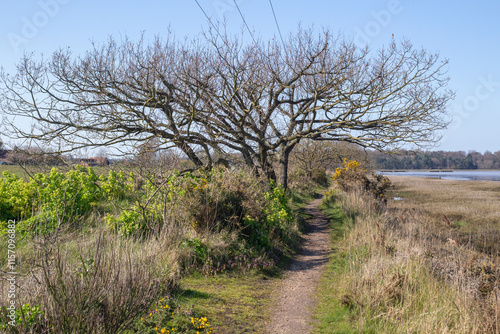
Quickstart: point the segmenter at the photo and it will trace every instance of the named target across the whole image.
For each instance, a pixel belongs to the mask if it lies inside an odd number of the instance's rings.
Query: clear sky
[[[335,32],[341,32],[359,44],[368,44],[374,49],[389,42],[393,33],[396,39],[407,38],[417,47],[422,47],[449,59],[450,86],[456,93],[456,99],[450,103],[449,109],[454,119],[437,149],[446,150],[500,151],[500,29],[500,2],[489,0],[476,1],[453,0],[355,0],[347,1],[325,0],[271,0],[283,36],[295,31],[299,22],[305,27],[329,28]],[[0,27],[0,64],[7,71],[12,72],[16,63],[25,52],[42,53],[47,56],[60,47],[68,47],[78,54],[90,48],[91,41],[103,42],[111,35],[119,39],[126,36],[136,40],[143,31],[148,39],[157,34],[164,34],[170,26],[178,37],[195,35],[210,25],[195,0],[123,0],[119,1],[75,0],[25,0],[21,1],[2,1]],[[266,39],[278,34],[269,0],[235,0],[247,23],[257,34]],[[233,32],[240,31],[243,21],[233,0],[197,0],[204,10],[214,21],[226,18],[229,30]]]

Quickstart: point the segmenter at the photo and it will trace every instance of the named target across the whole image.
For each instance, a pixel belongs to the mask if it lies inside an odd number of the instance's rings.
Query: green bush
[[[45,321],[43,313],[38,305],[32,306],[28,304],[23,304],[22,306],[14,311],[14,320],[9,317],[9,312],[5,306],[0,309],[0,329],[4,333],[45,333],[46,331]]]
[[[47,174],[37,173],[28,181],[19,178],[15,175],[5,171],[0,181],[0,220],[4,224],[9,220],[14,219],[20,223],[18,231],[21,235],[52,232],[63,225],[70,223],[91,212],[102,204],[104,200],[120,200],[130,195],[134,184],[134,178],[132,174],[126,179],[123,172],[117,173],[110,171],[107,177],[102,174],[99,178],[91,167],[87,168],[78,165],[73,169],[65,173],[59,172],[55,167]],[[124,219],[126,223],[132,219]]]
[[[126,179],[123,170],[118,173],[112,170],[110,170],[107,177],[104,174],[99,177],[100,185],[101,190],[108,199],[117,199],[122,200],[130,196],[131,193],[134,189],[135,181],[135,177],[133,173],[130,173],[129,177]]]
[[[271,183],[271,190],[264,193],[264,205],[262,209],[262,215],[255,218],[247,215],[242,219],[245,227],[243,233],[252,246],[256,246],[262,248],[269,248],[274,241],[281,243],[286,243],[291,242],[292,226],[295,221],[291,208],[289,205],[289,200],[283,187]]]
[[[32,183],[28,183],[7,171],[3,171],[3,176],[0,180],[0,220],[4,221],[11,220],[19,220],[23,218],[31,216],[33,210],[36,205],[35,198],[35,188]]]
[[[198,238],[194,238],[192,239],[187,239],[183,241],[182,245],[193,249],[195,256],[195,261],[199,264],[203,264],[208,258],[207,246],[199,239]]]
[[[312,181],[313,181],[321,185],[327,185],[328,183],[328,179],[325,168],[317,168],[313,169],[311,177]]]

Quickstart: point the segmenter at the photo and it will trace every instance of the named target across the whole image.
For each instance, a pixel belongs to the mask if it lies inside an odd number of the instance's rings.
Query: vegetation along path
[[[285,278],[281,285],[276,307],[270,323],[268,331],[273,334],[286,333],[309,333],[311,330],[311,317],[316,303],[315,292],[323,269],[328,261],[331,249],[329,229],[329,224],[325,215],[317,208],[321,202],[321,197],[309,203],[305,208],[305,212],[312,216],[308,220],[307,229],[304,237],[303,246],[288,268]]]

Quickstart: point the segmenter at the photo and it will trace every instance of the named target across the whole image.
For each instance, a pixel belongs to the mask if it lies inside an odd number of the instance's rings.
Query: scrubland
[[[274,277],[279,274],[279,266],[282,260],[293,253],[299,237],[300,219],[294,207],[311,196],[313,185],[302,181],[292,182],[288,192],[245,169],[218,169],[188,173],[142,166],[121,170],[98,170],[79,166],[64,171],[55,169],[41,173],[26,173],[20,177],[6,171],[0,179],[0,226],[2,254],[6,253],[10,234],[15,241],[15,296],[9,296],[10,284],[4,282],[12,276],[6,256],[1,257],[0,329],[8,333],[210,333],[218,328],[235,329],[250,313],[260,323],[265,312],[261,309],[249,311],[262,303],[232,303],[243,312],[232,318],[233,324],[227,324],[218,310],[207,307],[207,295],[192,290],[193,286],[206,284],[226,277],[230,284],[237,286],[238,277]],[[15,318],[15,327],[9,324],[13,314]],[[7,309],[15,301],[15,311]],[[10,226],[15,221],[14,234]]]

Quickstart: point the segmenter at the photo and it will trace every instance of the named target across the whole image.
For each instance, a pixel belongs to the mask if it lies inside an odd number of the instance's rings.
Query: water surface
[[[382,175],[387,175],[411,176],[416,177],[428,177],[445,179],[452,180],[458,180],[481,181],[500,181],[500,170],[490,171],[462,171],[456,170],[458,171],[435,172],[423,171],[415,171],[393,172],[380,172]]]

